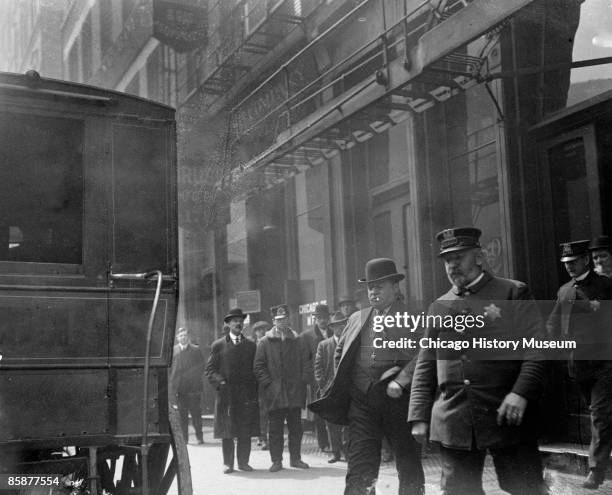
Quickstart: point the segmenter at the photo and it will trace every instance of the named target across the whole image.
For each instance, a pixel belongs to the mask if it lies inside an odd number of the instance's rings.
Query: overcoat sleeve
[[[322,388],[325,384],[325,365],[327,361],[327,354],[325,346],[322,341],[318,344],[314,362],[314,376],[318,386]]]
[[[222,384],[220,383],[226,380],[221,373],[221,342],[216,342],[212,345],[210,354],[205,369],[205,375],[212,387],[218,390]]]
[[[430,422],[432,409],[438,384],[437,380],[436,355],[435,349],[427,347],[421,347],[416,360],[411,386],[408,416],[408,422]],[[428,338],[436,339],[438,335],[438,330],[433,327],[427,327],[425,331],[421,330],[421,334]],[[429,309],[428,314],[435,314],[433,303]]]
[[[545,382],[546,370],[546,364],[545,357],[541,350],[531,349],[525,352],[524,358],[521,369],[512,389],[513,392],[531,401],[538,399],[542,394]],[[542,318],[539,310],[528,289],[525,285],[521,285],[518,289],[518,293],[515,301],[516,306],[514,312],[515,321],[514,326],[520,328],[520,336],[527,338],[535,338],[540,341],[544,336],[544,331]]]
[[[265,339],[260,341],[257,345],[254,362],[253,369],[255,375],[260,385],[264,388],[271,384],[273,380],[269,372],[268,367]]]

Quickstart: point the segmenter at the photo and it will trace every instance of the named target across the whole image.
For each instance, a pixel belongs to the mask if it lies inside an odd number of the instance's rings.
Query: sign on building
[[[153,36],[163,43],[171,47],[177,52],[187,52],[205,44],[207,37],[207,12],[205,0],[183,0],[179,1],[163,0],[153,0]]]
[[[245,313],[259,313],[261,310],[261,299],[259,290],[253,290],[247,291],[236,292],[236,306],[241,309]]]

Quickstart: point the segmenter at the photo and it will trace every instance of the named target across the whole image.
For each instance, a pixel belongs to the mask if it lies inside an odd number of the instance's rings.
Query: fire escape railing
[[[487,71],[487,51],[495,43],[500,24],[532,0],[505,0],[502,4],[485,0],[434,0],[391,2],[384,0],[365,0],[284,63],[232,109],[230,116],[230,134],[226,162],[236,164],[231,151],[245,146],[254,158],[233,168],[222,184],[239,183],[249,173],[262,169],[257,187],[266,187],[309,167],[318,164],[406,119],[409,112],[421,112],[482,81]],[[332,66],[321,71],[312,62],[314,52],[325,48],[325,43],[333,43],[333,37],[358,23],[366,15],[368,23],[377,23],[378,32]],[[467,43],[485,34],[489,41],[476,56],[467,55]],[[271,100],[275,101],[262,112],[256,103]],[[389,6],[402,4],[403,12],[388,12]],[[304,67],[310,67],[311,78],[304,78]]]
[[[209,7],[209,18],[218,20],[209,33],[207,46],[198,49],[186,56],[186,61],[181,65],[178,76],[180,82],[178,87],[179,101],[184,103],[198,90],[213,99],[225,94],[247,75],[281,40],[320,4],[322,0],[240,0],[236,2],[225,0],[218,0]]]

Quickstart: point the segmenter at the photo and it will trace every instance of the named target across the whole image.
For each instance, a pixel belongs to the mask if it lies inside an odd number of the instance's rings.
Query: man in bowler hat
[[[243,471],[252,471],[249,461],[251,449],[251,436],[259,436],[259,412],[257,380],[253,371],[253,366],[256,349],[256,344],[242,334],[244,320],[246,316],[239,307],[229,311],[224,318],[224,323],[228,330],[224,336],[213,342],[206,368],[206,375],[210,383],[216,390],[214,429],[214,437],[222,439],[222,446],[224,473],[228,474],[234,471],[234,460],[236,455],[238,468]]]
[[[314,324],[312,328],[302,333],[300,336],[304,341],[308,349],[313,373],[307,387],[307,405],[318,399],[320,390],[314,375],[314,361],[319,343],[333,334],[328,327],[330,316],[329,307],[325,304],[317,304],[313,313]],[[328,451],[329,447],[329,441],[325,421],[316,414],[312,414],[316,432],[317,442],[320,450],[324,452]]]
[[[412,437],[406,419],[410,386],[417,353],[416,349],[384,348],[375,347],[375,341],[399,342],[403,338],[411,336],[410,331],[395,324],[385,326],[383,331],[375,331],[374,322],[386,316],[393,317],[406,311],[399,298],[399,283],[405,276],[397,271],[394,261],[387,258],[377,258],[368,261],[365,267],[365,278],[358,281],[366,285],[371,307],[359,311],[350,316],[335,351],[336,375],[323,397],[309,407],[328,421],[337,424],[348,424],[349,435],[348,452],[348,467],[344,495],[368,495],[374,493],[380,465],[381,441],[384,435],[388,438],[395,455],[399,481],[399,495],[424,494],[424,476],[420,455],[420,446]]]
[[[274,325],[257,344],[254,366],[254,371],[260,386],[263,390],[262,395],[269,421],[269,447],[272,463],[269,472],[277,472],[283,469],[282,459],[284,440],[284,424],[287,423],[290,466],[303,469],[309,468],[308,464],[301,460],[301,444],[303,432],[301,421],[301,409],[305,407],[306,395],[306,386],[312,374],[311,363],[307,346],[289,326],[289,310],[287,304],[273,307],[274,315]]]
[[[612,279],[597,274],[590,268],[589,240],[562,243],[560,259],[572,279],[559,288],[555,306],[548,320],[547,327],[550,336],[554,338],[561,336],[565,339],[572,339],[576,341],[576,348],[569,356],[569,375],[577,380],[581,392],[589,406],[591,422],[591,439],[589,451],[589,474],[582,486],[589,489],[596,489],[603,483],[612,448],[612,313],[609,301],[612,299]],[[602,247],[600,243],[591,243],[591,247]]]
[[[481,351],[472,344],[474,338],[521,341],[525,338],[542,338],[544,327],[540,313],[526,285],[521,282],[495,276],[483,269],[484,258],[479,242],[481,230],[471,227],[446,229],[436,235],[440,245],[439,255],[443,261],[451,289],[431,304],[428,311],[432,324],[425,329],[426,337],[435,341],[467,341],[471,347],[456,350],[423,346],[420,351],[412,383],[408,420],[412,423],[412,435],[423,444],[429,438],[440,445],[442,472],[441,485],[444,495],[484,495],[481,478],[487,450],[492,456],[500,488],[513,495],[538,495],[546,492],[536,436],[534,406],[543,391],[546,365],[538,351],[528,352],[521,349],[511,356],[491,350]],[[462,324],[469,316],[474,324],[469,327]],[[453,326],[434,322],[452,320]]]
[[[203,438],[201,414],[201,396],[203,389],[204,358],[199,347],[191,343],[187,328],[182,327],[177,330],[177,345],[174,346],[172,367],[170,373],[170,395],[176,402],[179,413],[180,424],[185,443],[188,443],[188,417],[191,416],[198,444],[204,444]]]
[[[593,240],[589,245],[589,250],[591,254],[594,266],[594,270],[597,274],[612,278],[612,236],[600,236]]]

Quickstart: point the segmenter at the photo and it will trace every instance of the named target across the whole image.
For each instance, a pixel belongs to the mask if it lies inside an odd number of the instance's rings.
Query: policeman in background
[[[589,240],[583,240],[561,244],[561,260],[571,280],[560,287],[557,294],[557,301],[547,323],[548,334],[553,338],[571,339],[576,341],[576,349],[569,355],[569,375],[577,380],[582,394],[589,405],[591,424],[591,439],[589,451],[589,474],[582,486],[589,489],[596,489],[603,483],[612,448],[612,310],[609,302],[612,298],[612,279],[597,274],[590,267]],[[602,242],[591,243],[592,248],[603,248]]]

